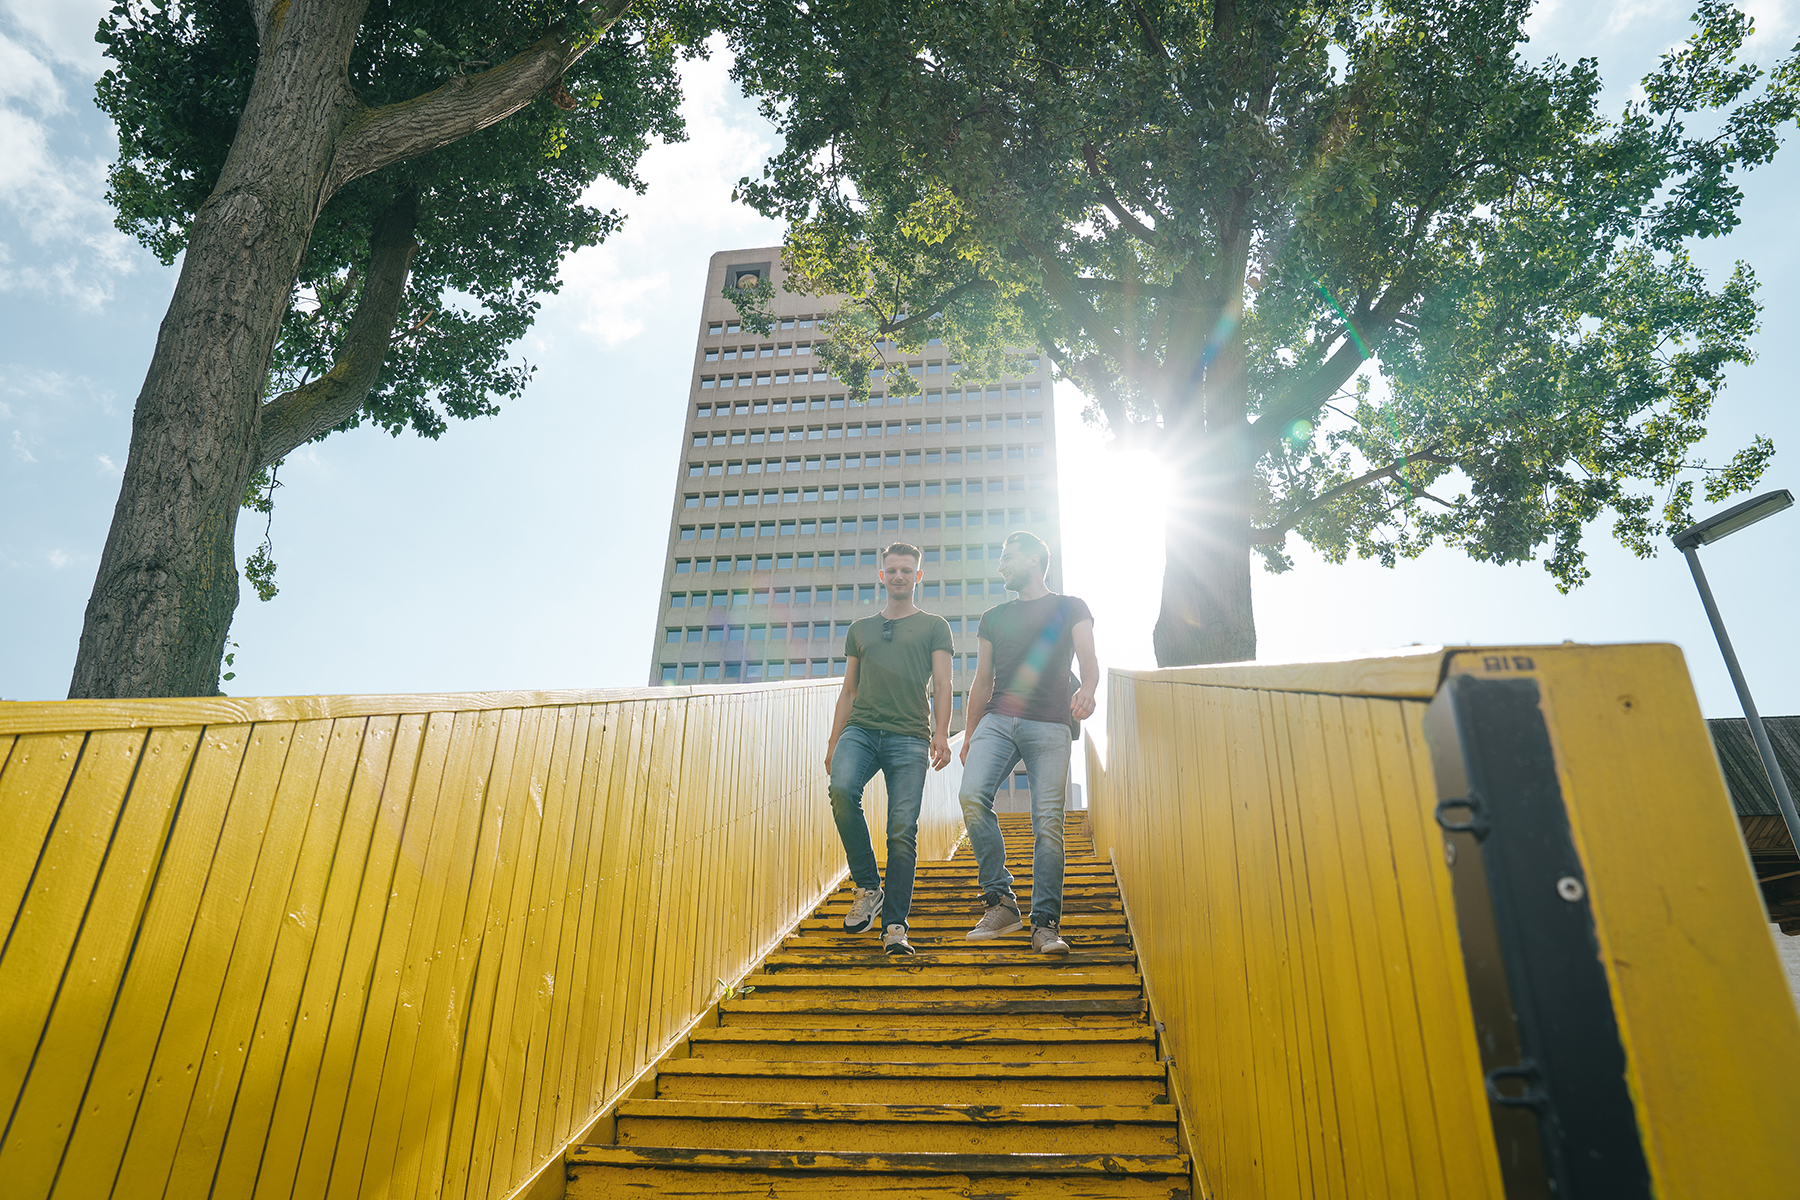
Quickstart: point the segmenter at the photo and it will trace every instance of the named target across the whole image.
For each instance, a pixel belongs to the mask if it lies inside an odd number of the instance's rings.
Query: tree
[[[211,695],[239,590],[233,539],[240,504],[268,509],[278,462],[298,445],[365,422],[436,438],[451,418],[490,414],[522,391],[531,369],[509,358],[569,250],[601,241],[622,219],[580,203],[581,192],[600,174],[642,190],[634,166],[651,138],[680,139],[675,59],[704,33],[694,10],[674,5],[629,15],[626,0],[417,1],[121,0],[98,34],[116,65],[99,82],[99,103],[119,124],[121,151],[110,180],[119,225],[182,271],[135,409],[129,460],[83,629],[70,696]],[[274,590],[266,546],[248,565],[258,590]]]
[[[1667,56],[1616,121],[1599,114],[1596,63],[1529,62],[1520,54],[1527,0],[1125,0],[1110,4],[811,0],[748,6],[733,27],[741,77],[783,132],[786,144],[742,194],[791,224],[785,251],[794,287],[849,297],[830,351],[845,378],[865,376],[889,340],[905,352],[936,336],[967,361],[1035,342],[1093,401],[1088,413],[1121,443],[1158,449],[1175,478],[1155,650],[1164,666],[1252,658],[1251,559],[1286,570],[1285,537],[1296,532],[1335,562],[1357,553],[1391,564],[1441,539],[1491,563],[1527,561],[1548,545],[1547,568],[1565,591],[1585,579],[1583,527],[1611,511],[1615,536],[1640,556],[1687,518],[1697,476],[1713,501],[1754,484],[1774,448],[1762,437],[1720,466],[1691,457],[1730,363],[1749,363],[1757,310],[1748,266],[1711,288],[1687,255],[1690,241],[1730,230],[1740,198],[1734,172],[1768,161],[1796,107],[1793,58],[1768,79],[1736,58],[1751,23],[1720,0],[1702,0],[1692,40]]]

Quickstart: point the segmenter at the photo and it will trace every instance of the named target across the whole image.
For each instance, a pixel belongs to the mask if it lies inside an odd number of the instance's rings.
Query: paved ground
[[[1796,1004],[1800,1006],[1800,936],[1789,936],[1781,934],[1777,926],[1771,925],[1770,928],[1785,969],[1790,989],[1795,998]]]

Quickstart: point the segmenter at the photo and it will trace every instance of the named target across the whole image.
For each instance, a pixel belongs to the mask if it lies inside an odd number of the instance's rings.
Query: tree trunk
[[[1237,461],[1242,456],[1230,450],[1197,458],[1179,467],[1167,516],[1162,602],[1152,641],[1158,665],[1163,667],[1252,660],[1256,651],[1250,569],[1250,472]]]
[[[238,594],[234,530],[258,443],[259,406],[273,346],[324,190],[338,134],[357,108],[344,71],[367,0],[315,0],[276,8],[263,35],[255,81],[219,182],[193,221],[181,273],[135,408],[128,463],[85,619],[69,695],[73,698],[216,694],[218,667]]]
[[[1200,404],[1182,404],[1179,396],[1163,410],[1176,419],[1165,431],[1165,442],[1176,449],[1174,489],[1167,515],[1162,603],[1152,642],[1159,667],[1252,660],[1256,649],[1249,562],[1253,473],[1257,457],[1247,419],[1248,381],[1242,336],[1238,325],[1247,240],[1239,237],[1226,278],[1236,285],[1225,290],[1225,320],[1216,321],[1206,352],[1200,356]]]

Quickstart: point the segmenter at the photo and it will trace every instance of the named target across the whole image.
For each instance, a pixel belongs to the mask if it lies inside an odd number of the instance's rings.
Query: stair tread
[[[1141,1063],[1083,1060],[1037,1062],[960,1062],[927,1063],[899,1061],[846,1062],[825,1060],[683,1059],[664,1063],[658,1073],[674,1076],[710,1075],[717,1076],[884,1078],[1100,1078],[1165,1079],[1167,1065],[1161,1062]]]
[[[1175,1105],[962,1104],[792,1103],[761,1101],[731,1101],[664,1099],[622,1101],[617,1114],[621,1119],[633,1117],[680,1118],[703,1120],[942,1122],[990,1125],[1009,1122],[1072,1124],[1128,1123],[1173,1124],[1178,1119]]]
[[[1142,986],[1136,975],[1097,973],[1058,969],[1047,964],[1036,973],[1026,974],[995,971],[981,974],[923,971],[872,971],[855,969],[838,972],[808,972],[786,971],[773,974],[759,973],[745,977],[740,986],[796,988],[857,986],[872,987],[1006,988],[1055,986],[1068,989],[1095,988],[1113,989]]]
[[[784,1000],[727,1000],[721,1002],[721,1011],[731,1013],[802,1013],[816,1011],[848,1013],[897,1013],[925,1017],[941,1013],[985,1014],[1083,1012],[1109,1013],[1142,1012],[1144,1003],[1141,998],[1072,998],[1064,1000],[1030,999],[985,1002],[971,1001],[926,1001],[910,1000],[903,1003],[869,1000],[835,1000],[824,1002],[800,999]]]
[[[726,1026],[694,1030],[690,1036],[692,1041],[710,1043],[750,1043],[765,1042],[788,1044],[804,1041],[842,1042],[857,1041],[876,1047],[883,1043],[968,1045],[1034,1044],[1044,1042],[1064,1042],[1125,1043],[1153,1040],[1154,1030],[1148,1025],[1077,1029],[1033,1026],[1007,1031],[929,1026],[915,1026],[885,1034],[878,1041],[846,1036],[857,1031],[831,1028],[811,1029],[788,1027],[778,1029]]]
[[[568,1165],[669,1167],[691,1169],[750,1169],[816,1172],[940,1173],[982,1175],[1182,1175],[1189,1171],[1186,1155],[1004,1154],[836,1152],[728,1151],[665,1147],[577,1146],[568,1153]]]

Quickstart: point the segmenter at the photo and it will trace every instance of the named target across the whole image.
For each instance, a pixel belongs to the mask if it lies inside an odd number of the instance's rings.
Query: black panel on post
[[[1509,1198],[1552,1196],[1565,1200],[1650,1200],[1650,1179],[1625,1073],[1626,1063],[1588,897],[1585,873],[1574,845],[1534,678],[1485,679],[1463,674],[1447,681],[1428,709],[1425,726],[1438,788],[1437,822],[1443,830],[1489,1100]]]

